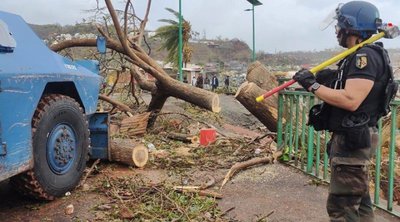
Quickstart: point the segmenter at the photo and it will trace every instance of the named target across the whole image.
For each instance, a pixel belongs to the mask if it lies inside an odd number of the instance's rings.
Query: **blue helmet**
[[[380,17],[378,9],[372,4],[364,1],[352,1],[347,3],[346,3],[339,7],[336,12],[336,18],[338,22],[337,24],[339,28],[347,30],[359,35],[364,38],[372,34],[376,33],[378,29],[382,23],[382,20],[378,17]]]

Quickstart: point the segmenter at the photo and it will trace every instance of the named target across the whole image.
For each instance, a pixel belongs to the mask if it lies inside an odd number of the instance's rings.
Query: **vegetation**
[[[164,22],[170,24],[165,26],[159,27],[156,31],[155,39],[161,39],[162,43],[160,49],[161,50],[167,50],[168,54],[165,60],[166,63],[172,63],[175,68],[179,66],[178,56],[179,48],[178,50],[179,44],[179,21],[170,20],[171,19],[162,19],[158,21]],[[192,53],[192,49],[188,44],[191,37],[191,24],[182,17],[182,32],[183,54],[183,61],[185,66],[191,61]],[[169,8],[165,9],[174,14],[178,20],[180,16],[179,13]]]

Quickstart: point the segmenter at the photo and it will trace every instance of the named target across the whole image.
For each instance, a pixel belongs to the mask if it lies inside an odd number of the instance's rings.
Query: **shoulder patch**
[[[362,69],[366,67],[368,63],[368,59],[367,54],[363,53],[361,54],[356,54],[356,66],[358,69]]]

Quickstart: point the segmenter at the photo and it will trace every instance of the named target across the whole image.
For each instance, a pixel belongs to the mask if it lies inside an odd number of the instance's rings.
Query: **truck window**
[[[16,46],[16,42],[12,36],[12,35],[9,30],[7,25],[4,21],[0,20],[0,52],[12,52]]]

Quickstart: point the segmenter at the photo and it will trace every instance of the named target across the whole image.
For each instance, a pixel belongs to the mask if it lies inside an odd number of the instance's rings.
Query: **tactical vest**
[[[327,130],[337,132],[339,132],[347,129],[344,127],[352,127],[352,123],[356,128],[358,124],[366,124],[369,126],[376,126],[380,117],[387,115],[390,110],[389,104],[391,100],[395,95],[397,91],[397,83],[394,83],[393,72],[387,51],[379,44],[371,44],[365,46],[373,49],[381,55],[383,63],[383,69],[382,73],[377,74],[376,79],[370,93],[368,95],[357,110],[353,112],[329,105],[330,104],[323,103],[324,120],[326,121],[319,130]],[[344,89],[349,67],[349,62],[353,59],[357,52],[356,52],[339,62],[338,67],[337,78],[332,82],[330,87],[336,89]]]

